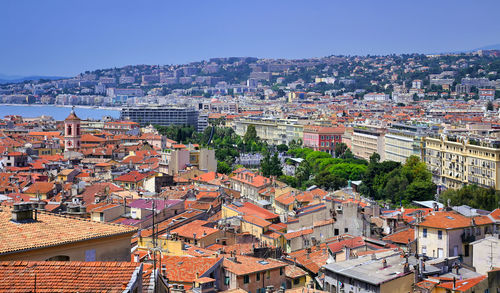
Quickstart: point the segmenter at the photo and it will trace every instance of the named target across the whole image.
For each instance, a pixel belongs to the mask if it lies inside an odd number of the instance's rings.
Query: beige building
[[[353,153],[356,157],[362,158],[368,160],[373,153],[378,153],[380,156],[380,161],[385,161],[385,137],[386,129],[378,127],[372,126],[364,126],[362,127],[355,127],[352,134],[351,139],[351,149]]]
[[[344,261],[327,264],[323,267],[325,275],[323,286],[324,291],[335,293],[339,292],[366,292],[381,293],[404,292],[413,292],[413,286],[415,279],[414,272],[411,270],[409,265],[402,262],[400,252],[396,251],[387,251],[385,252],[375,253],[371,255],[361,256],[357,258]]]
[[[272,145],[287,144],[294,140],[296,141],[303,138],[303,125],[299,124],[298,120],[287,119],[263,118],[242,118],[233,122],[233,128],[237,135],[244,136],[249,125],[254,125],[258,136],[262,140]]]
[[[473,257],[472,264],[478,273],[485,275],[491,270],[496,267],[500,267],[500,240],[498,234],[493,236],[491,235],[483,239],[478,240],[472,243],[471,244],[473,252]]]
[[[422,218],[417,218],[415,226],[415,239],[417,239],[417,250],[418,254],[422,254],[434,258],[444,258],[458,256],[462,256],[464,262],[470,265],[472,264],[472,249],[469,244],[476,240],[484,238],[486,234],[491,234],[494,228],[493,221],[487,216],[475,216],[467,217],[455,211],[442,211],[440,212],[433,212]]]
[[[423,128],[418,126],[399,124],[393,124],[388,130],[384,140],[385,146],[385,160],[394,161],[402,163],[405,163],[408,158],[413,155],[418,156],[422,161],[423,157],[423,148],[422,144]]]
[[[13,208],[1,207],[0,212],[0,260],[42,260],[87,261],[130,261],[130,245],[132,235],[137,232],[136,228],[125,226],[96,222],[64,216],[58,216],[32,208],[36,203],[15,204]]]
[[[439,138],[426,137],[424,140],[425,144],[424,157],[425,155],[425,162],[433,175],[433,181],[439,186],[446,188],[460,188],[466,184],[475,184],[482,187],[500,189],[500,148],[496,148],[493,144],[488,144],[470,139],[462,138],[447,138],[443,136]]]
[[[239,169],[234,171],[232,175],[229,178],[231,188],[241,193],[241,197],[245,198],[254,202],[258,202],[260,198],[259,195],[259,191],[266,187],[271,186],[271,179],[262,176],[245,169]]]

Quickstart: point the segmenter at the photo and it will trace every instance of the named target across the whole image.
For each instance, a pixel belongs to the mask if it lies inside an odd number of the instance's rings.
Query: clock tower
[[[73,107],[71,112],[69,116],[65,119],[64,124],[65,151],[76,151],[80,149],[81,137],[80,122],[81,122],[80,118],[76,115]]]

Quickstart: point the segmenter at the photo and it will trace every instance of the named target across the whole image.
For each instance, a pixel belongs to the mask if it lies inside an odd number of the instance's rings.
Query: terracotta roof
[[[470,218],[462,215],[457,212],[453,211],[441,211],[437,212],[431,213],[424,217],[423,221],[419,224],[416,224],[419,226],[436,228],[443,229],[456,229],[468,227],[472,226],[472,220],[474,219],[477,225],[490,224],[494,222],[486,216],[482,216]]]
[[[53,190],[55,186],[56,185],[52,182],[35,182],[24,191],[24,193],[29,194],[37,194],[35,193],[45,194]]]
[[[298,250],[289,254],[289,259],[295,259],[295,261],[309,271],[315,274],[319,272],[320,268],[325,265],[328,258],[329,258],[329,254],[326,248],[326,243],[321,243],[319,249],[315,246],[311,247],[311,252],[308,252],[307,249]]]
[[[161,261],[162,265],[166,265],[167,277],[171,282],[179,282],[192,283],[196,279],[203,276],[206,272],[218,264],[221,258],[198,257],[184,256],[175,256],[163,255]],[[198,277],[196,276],[198,273]]]
[[[300,237],[304,235],[308,235],[313,233],[313,230],[311,229],[305,229],[303,230],[298,231],[294,232],[291,232],[287,233],[284,235],[285,239],[289,240],[295,238]]]
[[[0,213],[0,240],[0,254],[14,253],[18,251],[38,249],[40,248],[60,245],[93,239],[125,234],[134,233],[137,229],[125,226],[90,221],[82,219],[56,215],[49,213],[39,212],[37,216],[38,221],[20,224],[11,221],[11,208],[3,207]]]
[[[415,230],[410,228],[386,236],[381,239],[385,241],[390,241],[394,243],[403,244],[408,244],[408,242],[411,242],[415,240]]]
[[[214,244],[207,247],[206,248],[213,251],[216,251],[220,249],[223,253],[227,253],[234,252],[238,255],[250,255],[254,253],[254,248],[255,244],[253,243],[236,243],[236,244],[224,246],[220,244]]]
[[[334,254],[341,251],[344,247],[346,247],[351,248],[351,249],[360,247],[365,245],[365,240],[361,237],[354,237],[356,238],[351,238],[331,243],[327,245],[328,249]]]
[[[235,261],[231,260],[227,258],[224,258],[223,265],[224,269],[233,273],[237,275],[244,275],[252,273],[276,269],[287,266],[287,264],[280,261],[269,258],[265,259],[262,259],[248,256],[238,255]]]
[[[498,208],[496,209],[490,213],[490,216],[496,221],[500,221],[500,208]]]
[[[74,111],[71,111],[70,115],[64,120],[67,121],[80,121],[80,118],[76,115]]]
[[[300,277],[307,275],[307,274],[308,273],[299,267],[294,265],[290,265],[285,268],[285,276],[292,279]]]
[[[157,172],[152,171],[144,173],[139,172],[134,170],[126,174],[124,174],[114,179],[115,181],[126,182],[139,182],[144,179],[155,174]]]
[[[485,276],[480,276],[478,277],[461,280],[457,280],[455,284],[455,288],[454,290],[458,292],[465,292],[477,285],[482,281],[486,279],[488,277],[484,275]],[[435,286],[447,289],[453,289],[453,281],[449,282],[445,282],[437,285]]]
[[[267,210],[263,208],[249,202],[246,202],[242,204],[244,205],[239,207],[234,205],[229,205],[228,207],[242,214],[250,215],[254,215],[266,220],[271,220],[279,217],[280,216]]]
[[[271,225],[271,222],[265,220],[259,217],[251,215],[243,215],[243,221],[263,228]]]
[[[196,235],[196,239],[200,239],[209,235],[217,232],[220,231],[220,230],[206,226],[205,225],[209,224],[209,222],[201,220],[196,220],[194,221],[186,224],[171,231],[171,234],[176,234],[183,237],[188,238],[193,238],[195,233]]]
[[[124,292],[128,284],[132,279],[136,270],[141,264],[129,262],[85,262],[63,261],[2,261],[0,264],[0,292],[30,292],[34,291],[39,292]]]

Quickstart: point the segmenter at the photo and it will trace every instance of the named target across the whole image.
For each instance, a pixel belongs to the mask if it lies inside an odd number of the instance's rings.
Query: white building
[[[368,93],[364,95],[364,100],[367,101],[389,101],[390,99],[390,95],[382,93]]]

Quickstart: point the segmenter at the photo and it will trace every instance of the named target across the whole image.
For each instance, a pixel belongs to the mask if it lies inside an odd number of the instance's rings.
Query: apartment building
[[[197,109],[188,107],[160,106],[152,106],[142,107],[138,106],[136,107],[126,107],[122,109],[121,114],[122,119],[128,119],[141,124],[155,124],[164,126],[175,125],[188,125],[198,128],[198,116],[199,114]]]
[[[378,153],[380,156],[380,160],[383,161],[386,159],[384,150],[385,146],[385,139],[386,129],[380,127],[372,126],[364,126],[362,127],[355,127],[352,134],[351,139],[351,149],[353,153],[356,157],[362,158],[368,160],[373,153]]]
[[[415,239],[417,239],[417,253],[434,258],[438,258],[458,256],[462,256],[464,262],[472,265],[472,249],[470,244],[476,240],[484,238],[486,234],[490,234],[494,231],[493,222],[487,215],[470,214],[466,216],[456,211],[441,211],[439,212],[433,212],[424,217],[417,217],[415,228]]]
[[[258,136],[261,140],[265,141],[269,144],[276,145],[283,144],[287,144],[294,140],[296,141],[303,138],[303,125],[299,124],[297,120],[287,119],[282,119],[258,117],[249,117],[245,118],[242,118],[233,122],[233,128],[237,135],[244,136],[249,125],[254,125]]]
[[[335,145],[338,143],[342,142],[342,136],[345,131],[345,127],[330,127],[314,126],[310,125],[308,126],[304,126],[303,133],[303,143],[304,147],[310,148],[316,151],[321,151],[329,153],[334,155]]]
[[[422,159],[423,157],[422,150],[423,152],[422,138],[424,134],[424,126],[417,126],[401,124],[393,124],[388,130],[388,132],[385,136],[385,159],[387,160],[405,163],[407,158],[413,155],[417,156]]]
[[[459,188],[467,184],[475,184],[482,187],[500,189],[500,149],[499,145],[493,142],[489,142],[466,138],[454,137],[448,137],[444,136],[438,137],[425,137],[424,141],[425,145],[424,155],[426,163],[433,175],[433,180],[440,188]]]

